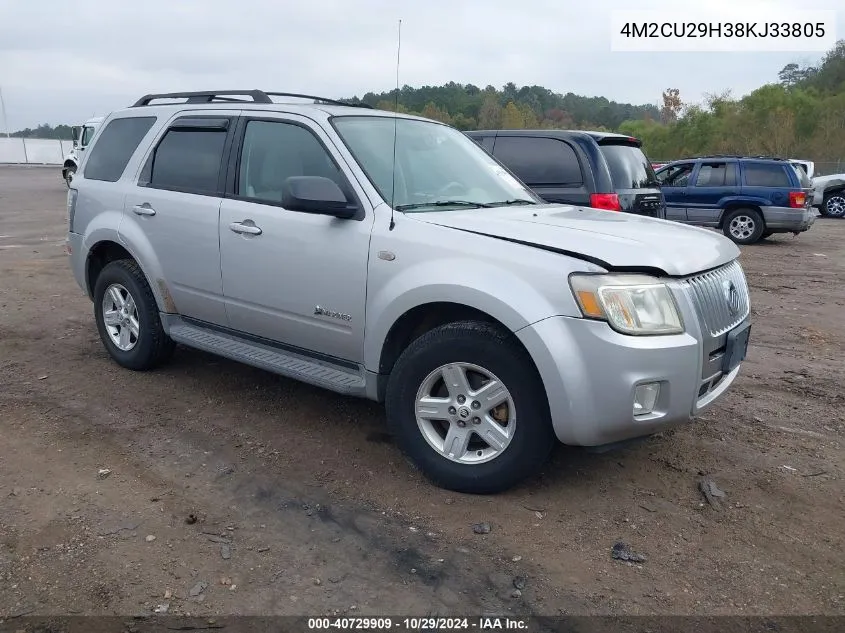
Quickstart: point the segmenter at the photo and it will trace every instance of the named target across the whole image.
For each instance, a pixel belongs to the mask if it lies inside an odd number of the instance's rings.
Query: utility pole
[[[2,94],[2,89],[0,86],[0,114],[2,114],[3,124],[7,139],[10,136],[8,126],[6,115],[5,105]]]

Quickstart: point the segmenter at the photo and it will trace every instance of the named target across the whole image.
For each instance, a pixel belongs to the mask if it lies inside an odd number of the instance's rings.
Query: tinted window
[[[791,187],[791,182],[782,164],[774,163],[758,163],[746,162],[743,167],[745,184],[749,186],[772,187]]]
[[[156,121],[156,117],[132,117],[111,120],[103,130],[88,157],[84,171],[84,177],[88,179],[114,182],[119,179],[138,145],[145,135]]]
[[[151,158],[151,168],[149,182],[151,187],[198,193],[214,193],[218,191],[218,178],[222,162],[223,147],[226,139],[226,130],[214,129],[169,129],[161,140]]]
[[[647,158],[640,148],[632,145],[614,144],[608,144],[599,146],[609,167],[613,189],[634,189],[649,186],[656,182],[653,169]]]
[[[669,167],[661,171],[657,179],[663,186],[670,187],[683,187],[687,186],[691,174],[693,170],[693,164],[683,164]]]
[[[700,168],[696,181],[695,186],[702,187],[713,187],[732,186],[736,184],[736,168],[735,163],[703,163]]]
[[[298,125],[280,122],[258,121],[249,121],[246,128],[240,163],[237,192],[240,196],[277,203],[281,202],[285,180],[290,177],[303,176],[318,176],[330,178],[346,191],[348,187],[341,173],[316,137],[307,129]]]
[[[537,185],[543,184],[556,185],[577,185],[584,182],[577,157],[571,146],[560,140],[548,138],[514,137],[500,137],[495,138],[494,155],[507,166],[526,184]]]

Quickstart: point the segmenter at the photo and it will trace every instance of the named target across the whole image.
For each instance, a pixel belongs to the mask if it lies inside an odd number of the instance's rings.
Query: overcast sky
[[[817,61],[821,53],[623,53],[610,51],[610,10],[615,9],[657,9],[678,4],[655,0],[77,0],[0,0],[0,81],[11,131],[45,122],[70,124],[126,106],[144,93],[199,89],[258,88],[341,97],[391,89],[395,83],[397,20],[402,19],[401,83],[416,87],[453,81],[500,87],[505,83],[539,84],[557,92],[606,97],[620,102],[657,103],[664,88],[678,87],[684,100],[697,101],[706,93],[730,89],[738,96],[777,78],[777,72],[789,61]],[[768,9],[779,5],[797,9],[837,9],[842,0],[767,0],[760,4]],[[712,0],[705,6],[747,6],[749,0]],[[837,15],[837,37],[845,37],[845,11]]]

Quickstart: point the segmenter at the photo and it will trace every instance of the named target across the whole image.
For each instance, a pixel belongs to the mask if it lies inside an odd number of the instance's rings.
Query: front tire
[[[765,229],[764,221],[761,214],[756,209],[735,209],[726,214],[723,224],[723,231],[725,235],[737,244],[746,245],[755,243],[760,239]]]
[[[76,167],[72,165],[66,167],[63,171],[64,179],[68,188],[70,188],[72,181],[76,171]]]
[[[460,321],[437,327],[412,342],[396,362],[387,384],[386,405],[388,423],[400,448],[431,481],[440,487],[463,493],[484,494],[502,492],[538,471],[547,460],[555,441],[545,390],[531,359],[513,335],[489,324],[475,321]]]
[[[102,341],[109,354],[119,365],[132,370],[143,371],[155,368],[169,358],[175,346],[174,342],[168,337],[163,328],[154,296],[141,269],[134,260],[125,259],[111,262],[104,267],[95,283],[94,294],[95,321]]]
[[[823,213],[826,217],[841,218],[845,215],[845,190],[825,194],[822,207]]]

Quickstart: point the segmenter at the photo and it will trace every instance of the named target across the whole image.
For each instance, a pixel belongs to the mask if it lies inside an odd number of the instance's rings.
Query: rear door
[[[590,206],[590,192],[585,183],[583,168],[575,149],[572,145],[563,140],[549,137],[513,136],[501,133],[496,136],[493,148],[493,156],[503,163],[538,195],[547,202],[585,206]]]
[[[686,189],[696,163],[676,163],[660,169],[656,177],[661,186],[662,194],[665,200],[666,210],[666,219],[683,222],[687,221],[686,194]]]
[[[640,147],[641,143],[636,139],[625,137],[606,137],[597,141],[610,172],[612,185],[619,198],[620,207],[623,212],[660,218],[666,218],[664,197],[656,179],[652,165]]]
[[[718,226],[725,200],[739,195],[739,187],[736,161],[702,161],[686,190],[686,204],[687,220],[691,223],[706,226]]]
[[[157,262],[162,278],[150,279],[151,283],[165,284],[177,312],[184,316],[223,326],[229,324],[223,299],[218,228],[220,207],[225,180],[224,157],[230,144],[237,112],[217,110],[212,115],[207,111],[183,112],[163,128],[144,161],[136,184],[127,195],[121,233],[133,239],[142,234]]]

